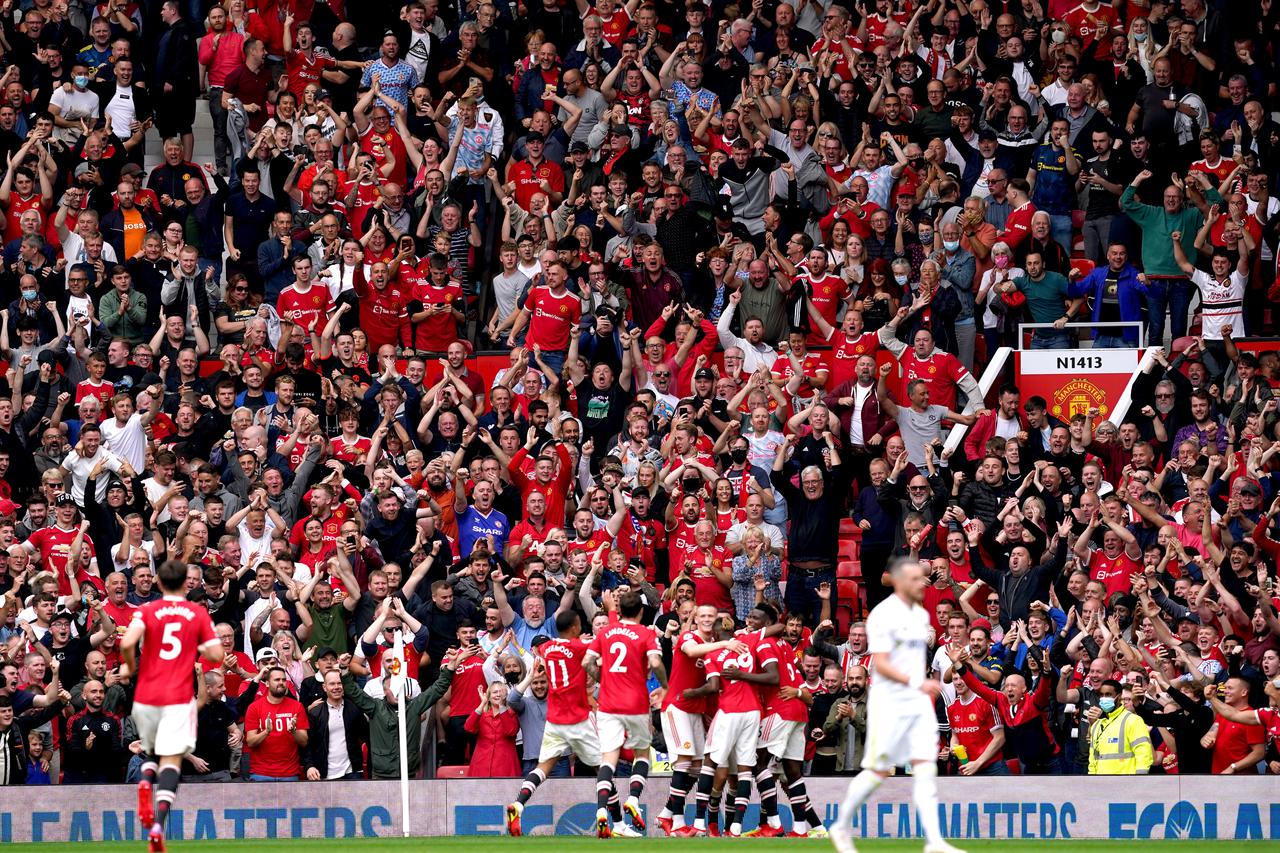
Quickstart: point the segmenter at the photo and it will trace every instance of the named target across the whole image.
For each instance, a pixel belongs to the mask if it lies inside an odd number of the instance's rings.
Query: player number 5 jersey
[[[181,599],[162,598],[144,605],[134,612],[133,619],[144,626],[139,671],[135,677],[138,685],[135,697],[135,702],[156,706],[185,704],[195,697],[194,676],[194,663],[201,648],[218,642],[208,610]]]

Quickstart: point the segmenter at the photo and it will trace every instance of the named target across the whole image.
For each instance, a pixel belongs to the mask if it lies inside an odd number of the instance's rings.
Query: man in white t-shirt
[[[910,406],[900,406],[891,399],[886,388],[887,377],[895,369],[895,365],[887,363],[880,367],[880,375],[877,393],[882,412],[897,421],[909,461],[921,468],[926,464],[925,447],[936,440],[943,440],[943,419],[972,426],[978,416],[986,414],[985,410],[966,415],[952,411],[943,406],[929,405],[929,385],[922,379],[912,379],[906,385],[906,395],[910,402]]]
[[[100,100],[98,95],[88,88],[90,80],[86,66],[80,62],[72,64],[71,75],[71,82],[55,89],[49,101],[49,110],[54,117],[56,137],[70,145],[74,145],[82,134],[81,120],[85,118],[91,126],[96,123],[100,112]]]
[[[112,410],[115,418],[102,421],[101,427],[104,446],[129,464],[134,471],[145,469],[147,440],[145,429],[154,419],[159,411],[163,389],[155,384],[139,395],[139,402],[146,407],[142,412],[135,411],[133,398],[127,393],[117,393],[112,400]]]
[[[1171,233],[1174,259],[1200,291],[1202,320],[1203,352],[1205,364],[1211,377],[1221,378],[1229,363],[1225,349],[1223,329],[1244,332],[1243,301],[1248,279],[1253,242],[1247,228],[1236,228],[1229,223],[1223,234],[1223,242],[1232,248],[1214,247],[1210,265],[1211,275],[1199,269],[1187,259],[1179,240],[1183,234],[1178,230]],[[1235,259],[1234,271],[1231,263]]]
[[[272,553],[271,543],[276,531],[288,529],[277,512],[267,504],[264,495],[260,492],[260,499],[255,500],[229,519],[227,525],[228,530],[235,529],[238,535],[241,553],[245,559],[255,554],[260,558],[269,558]]]
[[[154,507],[159,505],[163,496],[169,492],[174,486],[173,476],[176,469],[176,456],[169,450],[162,449],[155,452],[152,465],[153,476],[143,480],[142,484],[148,499]],[[167,504],[157,517],[157,523],[162,524],[172,518]]]
[[[85,491],[89,476],[101,462],[105,471],[110,471],[124,477],[132,477],[136,475],[129,463],[102,446],[104,436],[98,424],[82,424],[78,443],[68,454],[61,465],[71,476],[70,491],[77,504],[83,508]],[[109,479],[100,472],[96,482],[95,497],[101,503],[105,500]]]

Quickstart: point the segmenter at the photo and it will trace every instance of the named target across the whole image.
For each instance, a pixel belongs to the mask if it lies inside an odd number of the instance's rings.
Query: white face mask
[[[1051,39],[1055,44],[1061,44],[1065,42],[1067,35],[1065,31],[1061,30],[1052,30]]]

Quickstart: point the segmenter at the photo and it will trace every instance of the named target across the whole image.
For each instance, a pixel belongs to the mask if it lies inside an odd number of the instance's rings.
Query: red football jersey
[[[592,530],[591,535],[584,541],[579,541],[576,536],[563,547],[566,559],[579,551],[585,551],[590,557],[603,545],[609,544],[613,541],[604,528]]]
[[[686,523],[682,518],[677,518],[672,529],[667,534],[670,569],[670,576],[673,580],[683,569],[685,562],[691,550],[696,550],[696,541],[694,537],[694,529],[695,525]]]
[[[295,724],[297,730],[306,730],[310,727],[307,711],[297,699],[287,695],[277,704],[272,704],[264,693],[252,702],[245,714],[245,732],[258,731],[265,719],[269,733],[265,740],[255,749],[245,748],[249,755],[251,773],[270,777],[296,777],[301,774],[300,749],[289,728],[290,720]]]
[[[349,464],[356,464],[361,457],[366,457],[372,448],[372,443],[370,438],[358,435],[353,443],[348,444],[343,436],[332,438],[330,444],[330,452],[333,457]]]
[[[292,93],[297,100],[301,101],[308,84],[313,83],[322,86],[321,77],[324,70],[331,67],[335,60],[328,56],[312,51],[311,57],[298,49],[285,54],[285,66],[288,77],[288,91]]]
[[[726,713],[744,713],[762,710],[759,695],[753,684],[742,680],[724,678],[723,674],[727,666],[731,665],[743,673],[757,672],[755,653],[760,642],[759,634],[741,634],[737,639],[747,644],[748,650],[736,654],[732,649],[723,649],[708,656],[705,660],[706,676],[720,676],[719,710]]]
[[[659,655],[656,635],[651,627],[631,622],[613,622],[594,636],[589,652],[601,659],[599,711],[621,715],[641,715],[649,712],[649,693],[647,685],[650,655]]]
[[[834,329],[828,341],[833,349],[831,356],[831,369],[828,379],[827,388],[835,388],[847,381],[855,378],[857,360],[864,355],[875,355],[879,346],[879,338],[877,332],[864,332],[856,338],[851,338],[839,329]]]
[[[778,696],[780,687],[802,688],[804,682],[795,663],[796,658],[795,651],[786,641],[779,638],[765,641],[762,646],[768,645],[777,664],[779,673],[779,684],[775,686],[764,686],[761,691],[765,712],[769,714],[777,714],[782,720],[804,722],[808,720],[808,707],[799,698],[783,699]],[[762,668],[768,661],[760,651]]]
[[[556,164],[544,159],[538,166],[534,166],[527,160],[514,163],[508,173],[508,180],[515,184],[515,196],[517,203],[523,210],[528,211],[533,195],[543,192],[541,184],[545,181],[556,193],[563,193],[565,189],[564,171]]]
[[[646,569],[646,577],[649,582],[654,582],[656,568],[656,550],[665,547],[667,539],[665,530],[660,522],[654,519],[639,520],[629,512],[618,534],[617,540],[618,547],[627,555],[628,559],[639,558],[644,562]]]
[[[421,263],[419,270],[420,275],[419,282],[412,288],[412,298],[422,303],[424,309],[429,306],[443,306],[451,310],[439,311],[416,324],[414,331],[416,349],[445,353],[451,343],[459,339],[458,326],[451,309],[464,310],[464,294],[461,284],[455,280],[448,280],[444,287],[436,287],[428,276],[429,260]]]
[[[339,504],[331,508],[330,516],[322,521],[322,541],[329,545],[335,545],[341,534],[341,524],[352,517],[352,510],[346,504]],[[301,545],[305,540],[305,524],[315,516],[307,514],[294,524],[290,531],[289,541],[293,546]],[[309,500],[309,494],[303,500]]]
[[[546,352],[565,352],[569,346],[571,333],[576,330],[581,316],[581,303],[578,296],[567,291],[556,297],[548,287],[536,287],[529,292],[524,306],[531,314],[526,337],[526,345],[531,348],[537,343]]]
[[[1280,744],[1280,711],[1267,708],[1255,709],[1260,723],[1266,731],[1268,738],[1274,743]]]
[[[78,590],[72,590],[66,571],[71,545],[78,533],[78,529],[65,530],[56,525],[33,531],[27,541],[39,551],[42,568],[54,573],[58,583],[58,596],[78,594]],[[96,553],[92,541],[87,534],[81,545],[92,555]],[[81,580],[84,573],[77,571],[77,579]]]
[[[184,704],[194,699],[193,663],[201,649],[219,644],[208,610],[182,598],[168,596],[141,606],[134,614],[133,619],[144,627],[136,685],[135,701],[146,705],[159,706]]]
[[[588,698],[586,673],[582,663],[590,646],[580,638],[568,639],[554,639],[542,645],[538,652],[544,661],[550,687],[547,706],[547,722],[565,725],[580,723],[588,718],[591,710]]]
[[[480,706],[480,690],[487,688],[486,678],[483,669],[485,659],[484,655],[475,655],[459,663],[452,681],[450,716],[468,716]]]
[[[689,700],[683,698],[683,690],[702,688],[706,681],[705,663],[703,658],[691,658],[682,651],[688,644],[702,644],[710,641],[696,631],[688,631],[679,636],[674,646],[672,666],[667,691],[662,706],[664,711],[667,707],[673,707],[691,714],[704,714],[708,708],[705,696]]]
[[[326,315],[331,305],[329,289],[322,284],[313,283],[304,293],[291,284],[284,288],[278,297],[277,312],[282,320],[286,320],[300,326],[306,332],[321,331],[327,321]]]
[[[833,326],[837,325],[837,317],[842,300],[848,296],[849,286],[842,278],[829,272],[818,278],[808,274],[797,276],[794,283],[804,286],[814,306],[827,323]]]
[[[721,546],[713,546],[709,555],[696,547],[687,553],[686,559],[694,565],[690,573],[695,586],[695,602],[699,605],[713,605],[719,610],[734,612],[734,607],[729,588],[724,586],[712,570],[712,566],[721,570],[731,566],[733,555]]]
[[[1142,572],[1142,566],[1122,551],[1115,559],[1108,558],[1100,549],[1091,554],[1088,566],[1091,579],[1103,583],[1109,596],[1117,592],[1128,592],[1131,587],[1130,578]]]
[[[987,748],[992,739],[993,730],[998,724],[992,705],[975,694],[969,702],[955,701],[946,709],[951,729],[960,745],[966,749],[970,761],[976,760]]]
[[[929,404],[934,405],[941,405],[953,411],[957,408],[957,390],[960,379],[969,375],[967,371],[956,356],[937,348],[927,359],[919,359],[913,349],[907,349],[900,357],[900,362],[903,368],[903,389],[914,379],[923,379],[929,391]]]
[[[570,490],[574,472],[573,464],[567,448],[559,442],[554,449],[558,462],[558,467],[550,482],[544,484],[536,478],[536,461],[532,460],[526,448],[521,447],[512,458],[508,467],[512,484],[519,489],[522,506],[531,492],[539,492],[545,497],[547,507],[545,516],[552,525],[562,526],[566,516],[566,496]]]
[[[779,357],[775,362],[771,372],[775,381],[785,388],[787,383],[795,373],[791,360],[785,357]],[[807,377],[817,377],[819,373],[829,373],[827,366],[819,356],[813,353],[806,353],[801,362],[803,375]],[[802,383],[792,399],[793,410],[797,411],[804,407],[799,401],[807,401],[819,391],[806,383]]]
[[[104,407],[109,407],[115,392],[113,383],[103,381],[95,384],[91,379],[85,379],[76,384],[75,404],[79,405],[83,400],[89,397],[96,397]]]
[[[1006,219],[1004,230],[1000,234],[1000,239],[1014,249],[1021,245],[1031,234],[1031,220],[1037,208],[1029,201],[1020,207],[1013,210]]]

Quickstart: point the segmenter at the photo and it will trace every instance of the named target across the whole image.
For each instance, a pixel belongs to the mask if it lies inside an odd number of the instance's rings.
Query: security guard
[[[1120,703],[1122,684],[1109,678],[1098,689],[1098,705],[1087,712],[1090,728],[1089,736],[1090,744],[1088,771],[1090,775],[1126,775],[1147,774],[1153,762],[1153,750],[1148,727],[1141,718],[1125,709]]]

